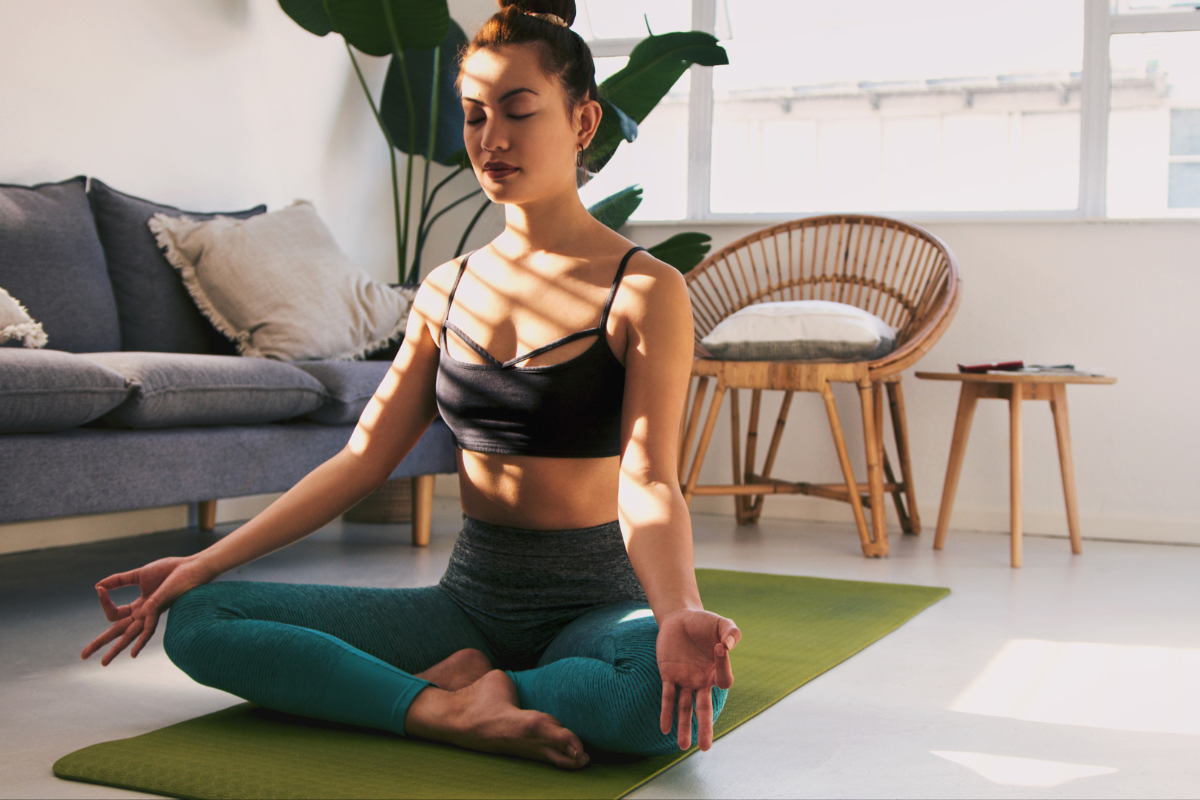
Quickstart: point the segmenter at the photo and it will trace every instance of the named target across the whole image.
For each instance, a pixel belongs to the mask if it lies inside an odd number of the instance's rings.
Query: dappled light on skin
[[[1001,785],[1039,787],[1044,788],[1058,786],[1076,779],[1114,773],[1119,771],[1115,768],[1069,763],[959,751],[931,751],[932,754],[969,768],[988,780]]]
[[[949,710],[1038,722],[1157,733],[1200,735],[1200,648],[1183,648],[1017,639],[1008,641],[976,679],[956,698]]]

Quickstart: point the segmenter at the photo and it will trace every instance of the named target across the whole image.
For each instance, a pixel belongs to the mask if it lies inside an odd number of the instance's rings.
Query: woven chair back
[[[691,297],[697,342],[728,316],[745,307],[762,302],[794,300],[825,300],[849,304],[873,313],[898,330],[897,354],[918,339],[939,336],[957,304],[960,278],[957,262],[950,250],[936,236],[916,226],[890,218],[862,215],[831,215],[794,220],[757,231],[717,251],[686,275]]]

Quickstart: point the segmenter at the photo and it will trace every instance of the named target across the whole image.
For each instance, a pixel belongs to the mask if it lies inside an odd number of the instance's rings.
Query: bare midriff
[[[496,525],[534,530],[560,530],[591,527],[611,522],[617,518],[617,500],[620,460],[618,456],[594,458],[554,458],[524,455],[505,455],[458,450],[458,463],[462,512],[473,518]]]

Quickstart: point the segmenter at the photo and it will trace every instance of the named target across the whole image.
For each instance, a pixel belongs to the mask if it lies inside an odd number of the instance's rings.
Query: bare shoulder
[[[638,251],[631,256],[622,279],[622,291],[618,295],[624,294],[621,312],[634,320],[642,319],[652,309],[658,314],[685,313],[690,312],[690,301],[684,276],[679,270],[655,257],[646,251]]]
[[[413,300],[411,314],[416,316],[430,328],[430,332],[436,340],[448,298],[459,270],[461,258],[448,261],[432,269],[421,283]]]

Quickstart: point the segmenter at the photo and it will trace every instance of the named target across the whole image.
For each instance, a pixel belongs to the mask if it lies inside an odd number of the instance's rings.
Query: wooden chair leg
[[[744,477],[741,463],[740,442],[740,427],[739,390],[735,388],[729,391],[729,400],[733,483],[738,486],[744,482]],[[732,495],[735,517],[740,525],[743,521],[745,504],[743,495]]]
[[[1054,420],[1058,447],[1072,552],[1079,555],[1082,551],[1082,545],[1080,525],[1078,514],[1074,467],[1066,398],[1066,386],[1062,384],[1052,384],[1051,409]]]
[[[879,433],[876,424],[877,418],[874,401],[875,389],[869,380],[859,386],[860,401],[862,406],[862,411],[868,482],[868,492],[872,517],[872,531],[874,535],[874,548],[877,555],[888,555],[888,549],[883,484],[883,475]],[[856,492],[856,487],[850,487],[852,492]]]
[[[218,500],[198,501],[198,528],[202,531],[211,531],[215,528],[217,504]]]
[[[904,488],[905,504],[908,520],[908,526],[905,533],[918,534],[922,531],[915,495],[905,408],[901,383],[898,379],[895,383],[887,383],[887,389],[901,477]]]
[[[973,417],[978,399],[975,383],[963,382],[959,400],[944,486],[941,499],[933,549],[942,550],[944,545]]]
[[[709,381],[709,377],[699,377],[693,397],[692,407],[687,419],[685,430],[680,444],[679,461],[679,482],[684,483],[686,479],[685,469],[687,465],[687,459],[697,427]]]
[[[682,492],[685,502],[689,507],[699,477],[699,473],[717,420],[726,387],[719,382],[715,387],[710,407],[700,439],[697,445],[697,449],[692,461],[687,480]],[[704,387],[706,381],[702,380],[697,397],[697,405],[703,400],[703,396],[700,392]]]
[[[1009,398],[1010,424],[1010,509],[1011,531],[1011,565],[1015,568],[1021,567],[1022,561],[1022,448],[1021,414],[1022,408],[1022,390],[1020,386],[1011,386],[1011,394]]]
[[[412,477],[412,546],[428,546],[430,541],[432,508],[435,476],[431,474]]]
[[[745,476],[754,475],[754,465],[757,453],[757,439],[758,423],[761,407],[762,389],[752,389],[751,404],[746,441],[745,462]],[[761,515],[765,495],[753,495],[743,497],[743,513],[739,518],[739,522],[750,524],[757,521]]]
[[[860,537],[861,544],[864,555],[869,557],[878,555],[874,544],[871,540],[860,495],[857,488],[857,482],[854,476],[840,421],[838,417],[831,388],[828,383],[823,383],[820,392],[824,400],[838,457],[849,492],[849,498]]]

